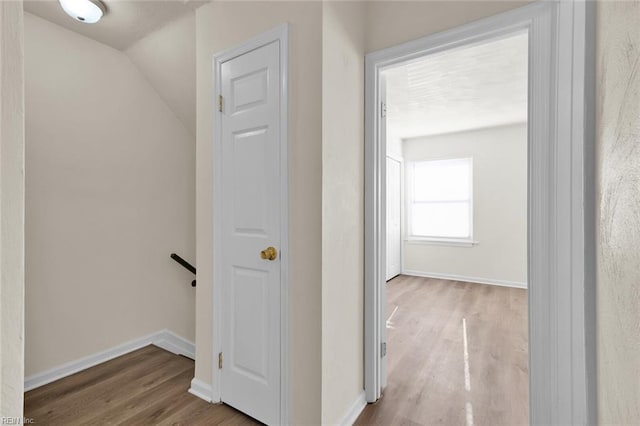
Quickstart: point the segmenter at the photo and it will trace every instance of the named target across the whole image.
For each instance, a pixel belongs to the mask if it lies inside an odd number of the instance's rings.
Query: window
[[[419,240],[468,241],[472,239],[472,159],[468,158],[413,162],[408,165],[408,191],[409,195],[408,222],[408,239]]]

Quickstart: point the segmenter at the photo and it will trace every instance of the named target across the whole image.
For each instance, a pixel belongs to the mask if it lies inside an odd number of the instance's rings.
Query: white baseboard
[[[187,340],[168,330],[162,330],[103,351],[69,362],[45,371],[26,377],[24,387],[25,392],[68,376],[123,355],[146,346],[153,344],[175,354],[182,355],[193,359],[195,352],[195,345]]]
[[[527,282],[522,282],[500,280],[485,278],[472,277],[449,274],[436,273],[411,270],[405,270],[401,273],[404,275],[432,278],[467,282],[500,286],[527,289]]]
[[[191,359],[195,360],[195,344],[176,334],[165,329],[152,343],[154,345],[173,353],[187,357]]]
[[[191,386],[188,392],[210,403],[213,401],[211,397],[213,393],[211,385],[205,383],[195,378],[191,382]]]
[[[367,404],[364,390],[363,389],[354,401],[338,423],[338,425],[343,426],[352,426]]]

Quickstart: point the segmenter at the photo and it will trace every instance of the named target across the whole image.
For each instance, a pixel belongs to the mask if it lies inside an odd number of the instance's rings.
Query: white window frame
[[[445,245],[470,246],[476,243],[473,239],[474,232],[473,225],[474,220],[473,173],[473,157],[457,157],[455,158],[445,158],[421,160],[407,162],[406,167],[406,186],[408,195],[406,198],[406,213],[407,233],[405,237],[406,241],[411,243]],[[465,237],[429,236],[413,235],[412,224],[413,207],[414,201],[413,195],[414,175],[414,168],[416,164],[421,163],[444,161],[451,161],[460,160],[468,160],[470,172],[469,177],[469,211],[468,215],[469,227],[469,235]]]

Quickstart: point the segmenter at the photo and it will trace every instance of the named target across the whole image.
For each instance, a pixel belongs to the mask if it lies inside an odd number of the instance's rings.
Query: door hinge
[[[218,100],[218,106],[219,112],[222,112],[223,110],[223,96],[221,95],[219,95]]]
[[[223,363],[223,356],[222,352],[220,352],[218,358],[218,368],[221,369],[222,369]]]
[[[381,117],[386,117],[387,113],[387,107],[386,103],[382,102],[381,105]]]
[[[387,344],[386,342],[382,342],[381,345],[381,358],[386,356],[387,350]]]

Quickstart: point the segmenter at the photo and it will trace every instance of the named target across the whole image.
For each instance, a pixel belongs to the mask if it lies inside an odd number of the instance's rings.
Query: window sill
[[[480,243],[470,239],[455,239],[433,238],[423,238],[413,237],[405,240],[408,244],[427,245],[454,246],[461,247],[471,247]]]

